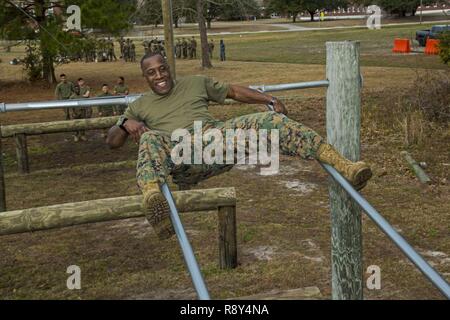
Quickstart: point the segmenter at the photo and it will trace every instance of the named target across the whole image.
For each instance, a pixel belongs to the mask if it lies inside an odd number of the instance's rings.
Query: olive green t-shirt
[[[64,83],[65,82],[60,82],[56,87],[55,91],[55,95],[56,99],[61,100],[69,99],[74,90],[74,86],[72,82],[68,82]]]
[[[89,86],[82,86],[84,87],[80,87],[80,95],[83,96],[89,91],[91,91],[90,88]],[[91,94],[93,92],[90,92],[90,93]]]
[[[210,122],[214,120],[208,109],[208,104],[210,100],[218,103],[223,103],[227,95],[229,86],[225,83],[219,82],[205,76],[188,76],[176,81],[174,86],[169,94],[162,96],[156,94],[152,91],[146,93],[141,97],[130,104],[124,114],[126,118],[144,122],[147,127],[153,130],[162,131],[169,134],[176,129],[181,128],[189,128],[193,126],[194,121]]]
[[[124,94],[129,91],[129,90],[128,86],[124,85],[117,85],[115,86],[114,87],[114,92],[118,94]]]

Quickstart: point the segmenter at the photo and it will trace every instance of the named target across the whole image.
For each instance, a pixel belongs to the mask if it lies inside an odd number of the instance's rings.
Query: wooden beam
[[[360,154],[360,107],[361,103],[360,92],[361,86],[359,57],[360,49],[359,42],[346,41],[344,42],[327,42],[326,46],[327,52],[327,63],[326,67],[327,77],[330,83],[327,92],[327,99],[326,122],[328,143],[332,144],[337,150],[347,158],[353,161],[359,160]],[[361,214],[360,209],[347,193],[330,177],[329,188],[332,231],[331,243],[332,251],[332,298],[338,300],[355,300],[363,298],[362,241]]]
[[[407,151],[402,151],[401,154],[408,163],[410,168],[417,177],[421,183],[426,184],[431,183],[431,180],[422,168],[412,157]]]
[[[36,135],[54,133],[71,132],[81,130],[89,130],[104,129],[112,127],[117,121],[119,117],[114,115],[113,117],[105,117],[85,119],[81,119],[61,121],[34,123],[1,126],[1,137],[5,138],[14,136],[19,134],[32,135]]]
[[[93,200],[81,202],[63,204],[5,212],[0,215],[0,235],[12,234],[25,232],[58,228],[81,224],[131,218],[144,216],[141,210],[141,206],[142,196],[128,196],[124,197]],[[232,207],[236,205],[235,188],[216,188],[212,189],[182,191],[174,192],[173,194],[177,208],[181,212],[203,211],[216,210],[220,207]]]
[[[238,297],[231,299],[234,300],[315,300],[324,299],[318,287],[313,287],[298,288],[294,289],[282,290],[275,289],[268,292],[260,293],[248,296]]]

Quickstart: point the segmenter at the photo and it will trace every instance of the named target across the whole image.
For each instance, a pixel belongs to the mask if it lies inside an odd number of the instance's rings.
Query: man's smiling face
[[[167,63],[161,55],[154,55],[142,61],[141,68],[144,76],[153,92],[159,95],[165,95],[169,93],[173,87],[173,80],[172,80],[169,67]]]

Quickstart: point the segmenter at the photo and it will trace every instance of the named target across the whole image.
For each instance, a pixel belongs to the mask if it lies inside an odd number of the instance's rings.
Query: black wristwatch
[[[268,105],[267,105],[271,111],[274,111],[274,103],[276,102],[276,98],[274,97],[272,97],[272,98]]]
[[[128,132],[124,126],[125,123],[128,119],[124,117],[121,117],[118,122],[117,125],[128,134]]]

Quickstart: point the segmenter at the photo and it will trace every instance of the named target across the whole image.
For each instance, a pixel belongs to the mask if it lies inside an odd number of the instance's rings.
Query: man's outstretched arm
[[[227,97],[228,98],[244,103],[253,104],[263,104],[267,105],[274,99],[274,110],[280,113],[287,114],[287,110],[284,104],[278,99],[270,95],[263,93],[259,92],[259,91],[242,86],[234,85],[229,85]]]

